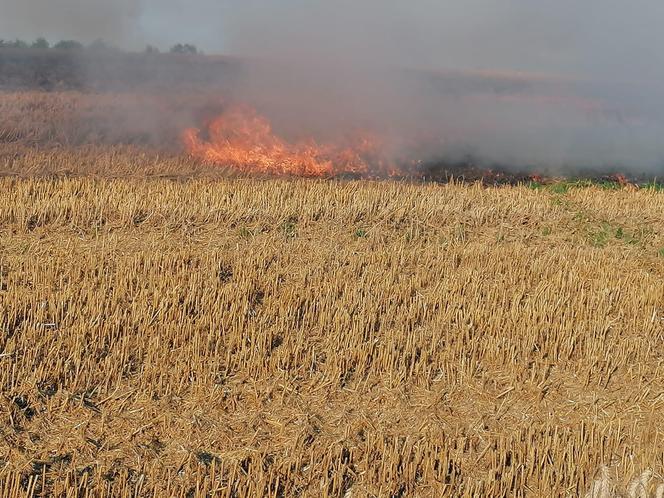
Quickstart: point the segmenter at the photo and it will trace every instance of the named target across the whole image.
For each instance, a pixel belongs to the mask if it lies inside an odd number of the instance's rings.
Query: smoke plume
[[[658,137],[664,132],[664,67],[659,47],[664,38],[660,25],[664,17],[664,4],[649,0],[638,0],[628,5],[617,0],[540,2],[536,4],[526,0],[495,2],[488,0],[453,1],[341,0],[334,2],[291,0],[280,3],[249,0],[226,10],[223,23],[227,50],[271,62],[250,76],[242,89],[288,126],[340,129],[352,122],[380,128],[391,135],[398,149],[415,143],[420,159],[455,159],[469,155],[482,162],[561,171],[583,168],[616,168],[646,173],[658,173],[664,165],[664,149]]]
[[[263,0],[126,0],[115,2],[60,0],[50,2],[31,0],[1,2],[0,32],[18,36],[102,37],[131,48],[147,41],[165,45],[181,41],[194,43],[209,51],[241,56],[245,62],[241,76],[224,97],[248,102],[269,116],[278,130],[286,135],[336,136],[356,127],[374,129],[390,138],[391,154],[424,160],[453,159],[470,156],[483,163],[563,171],[579,168],[617,168],[643,174],[664,173],[664,55],[660,48],[664,39],[664,3],[654,0],[605,0],[538,2],[527,0],[416,0],[408,3],[395,0],[285,0],[278,2]]]
[[[141,7],[140,0],[115,0],[111,1],[97,0],[0,0],[0,38],[9,39],[34,39],[38,37],[45,37],[53,42],[63,39],[73,39],[86,43],[99,39],[125,45],[137,44],[141,38],[142,29],[140,25]]]

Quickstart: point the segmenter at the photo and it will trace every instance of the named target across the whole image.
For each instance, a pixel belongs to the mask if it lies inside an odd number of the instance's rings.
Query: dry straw
[[[415,185],[393,182],[278,181],[205,177],[187,158],[161,158],[120,147],[29,148],[14,143],[0,149],[3,171],[11,174],[0,182],[0,496],[462,496],[630,496],[661,496],[663,403],[664,275],[664,196],[652,190],[573,189],[564,193],[520,187],[486,188],[475,185]],[[595,468],[615,454],[619,464],[592,477]],[[155,175],[199,175],[198,180],[154,178]],[[640,475],[626,484],[612,475]]]

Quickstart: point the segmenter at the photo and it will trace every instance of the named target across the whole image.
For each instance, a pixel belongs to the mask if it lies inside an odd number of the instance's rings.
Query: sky
[[[639,78],[660,78],[664,73],[662,48],[664,41],[664,2],[653,0],[539,0],[353,0],[112,0],[0,0],[0,39],[45,37],[53,41],[64,38],[73,38],[88,42],[100,38],[127,48],[139,49],[149,43],[165,49],[178,42],[195,44],[209,53],[218,52],[261,55],[285,53],[323,57],[350,57],[437,68],[499,69],[613,77],[627,73]]]

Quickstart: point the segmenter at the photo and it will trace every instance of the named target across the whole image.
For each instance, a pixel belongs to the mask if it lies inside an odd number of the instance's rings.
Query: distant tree
[[[145,49],[145,53],[148,54],[153,54],[160,53],[160,51],[157,47],[151,46],[153,45],[148,44]]]
[[[79,50],[85,47],[79,42],[72,40],[62,40],[54,45],[53,48],[59,50]]]
[[[29,46],[26,42],[17,39],[13,41],[1,40],[0,38],[0,48],[13,48],[24,49],[29,47]]]
[[[113,47],[108,44],[102,39],[95,39],[87,48],[92,51],[97,51],[101,52],[106,51],[110,51],[115,50]]]
[[[169,52],[176,54],[197,54],[198,50],[196,46],[189,44],[182,44],[178,43],[171,48]]]
[[[48,49],[50,46],[49,42],[44,38],[40,37],[32,43],[31,48],[36,49]]]

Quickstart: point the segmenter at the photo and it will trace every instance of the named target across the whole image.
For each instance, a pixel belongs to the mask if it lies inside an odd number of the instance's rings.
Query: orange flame
[[[367,176],[370,170],[368,161],[372,162],[373,170],[379,169],[389,174],[393,168],[385,161],[380,159],[378,141],[367,135],[362,135],[353,140],[352,146],[343,147],[327,144],[320,144],[312,140],[295,143],[288,143],[274,134],[270,122],[253,109],[243,106],[230,106],[227,110],[211,121],[203,130],[194,128],[186,129],[183,135],[184,144],[190,154],[207,163],[231,167],[243,173],[316,177],[324,177],[342,174],[355,174]]]

